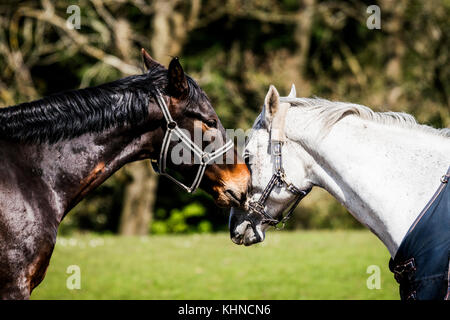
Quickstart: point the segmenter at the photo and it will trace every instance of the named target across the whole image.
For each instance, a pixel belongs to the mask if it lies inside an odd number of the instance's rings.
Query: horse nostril
[[[245,236],[234,229],[232,231],[230,228],[230,237],[233,243],[234,242],[235,244],[239,244],[239,245],[243,243],[243,236]]]
[[[238,204],[240,205],[241,204],[245,201],[245,193],[238,193],[230,189],[227,189],[225,192],[228,196]]]
[[[237,234],[236,236],[232,236],[231,238],[232,242],[238,245],[244,244],[243,243],[243,237],[241,235]]]

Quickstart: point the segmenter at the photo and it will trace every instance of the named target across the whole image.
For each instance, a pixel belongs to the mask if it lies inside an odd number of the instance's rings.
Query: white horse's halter
[[[286,114],[290,104],[286,103],[281,103],[279,107],[280,109],[275,116],[272,122],[270,132],[271,154],[274,158],[275,171],[266,187],[258,200],[248,202],[248,208],[250,212],[255,212],[263,217],[263,222],[275,227],[280,223],[282,223],[281,230],[283,228],[286,222],[290,217],[300,201],[310,192],[311,188],[303,191],[287,180],[282,164],[282,146],[286,139],[284,131],[284,126]],[[270,194],[276,186],[281,187],[285,186],[288,191],[296,195],[296,199],[284,217],[278,220],[265,211],[265,204]]]
[[[157,160],[152,160],[152,165],[155,171],[160,174],[167,177],[189,193],[194,192],[199,187],[207,165],[230,150],[234,145],[232,140],[230,140],[221,147],[213,152],[205,152],[192,141],[178,126],[171,116],[170,112],[160,92],[156,88],[156,95],[155,95],[157,103],[161,110],[167,123],[167,128],[162,145],[158,162]],[[195,177],[193,182],[190,187],[187,186],[166,172],[166,166],[167,156],[172,134],[178,137],[181,141],[200,161],[200,166]]]

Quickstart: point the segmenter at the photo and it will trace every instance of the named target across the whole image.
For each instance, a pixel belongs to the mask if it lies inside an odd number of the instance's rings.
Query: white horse
[[[262,111],[255,122],[244,152],[251,174],[251,188],[243,211],[232,210],[230,217],[230,231],[233,242],[248,245],[265,240],[265,230],[270,226],[267,216],[279,221],[284,211],[298,198],[298,193],[290,191],[282,184],[276,185],[269,192],[262,204],[265,216],[251,208],[259,200],[274,174],[274,156],[271,143],[274,139],[282,141],[281,157],[285,180],[292,184],[297,191],[306,191],[315,186],[323,188],[336,198],[361,223],[370,229],[385,245],[393,258],[408,230],[437,189],[450,164],[450,129],[437,129],[418,124],[412,116],[404,113],[387,112],[377,113],[364,106],[350,103],[334,102],[317,98],[296,98],[294,85],[288,97],[280,97],[275,87],[271,86],[267,94]]]

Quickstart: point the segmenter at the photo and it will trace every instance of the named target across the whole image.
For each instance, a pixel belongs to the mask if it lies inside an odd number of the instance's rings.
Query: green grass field
[[[367,231],[312,231],[282,232],[270,231],[264,243],[250,247],[238,246],[232,243],[226,233],[204,235],[129,237],[85,235],[68,238],[59,237],[46,277],[39,287],[34,290],[31,299],[399,299],[398,286],[388,268],[389,252],[376,237]],[[78,265],[81,271],[81,290],[67,290],[66,281],[72,275],[66,272],[69,265]],[[381,270],[381,288],[369,290],[366,283],[370,274],[366,272],[369,265],[378,265]]]

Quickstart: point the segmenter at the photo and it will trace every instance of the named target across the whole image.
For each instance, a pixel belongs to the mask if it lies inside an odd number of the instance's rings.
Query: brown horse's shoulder
[[[38,221],[32,222],[31,220],[26,224],[23,225],[23,230],[19,232],[13,232],[8,224],[13,222],[7,219],[0,219],[0,260],[0,299],[28,299],[32,291],[44,278],[56,240],[56,233],[49,228],[45,229],[41,228],[35,228],[39,223]]]

